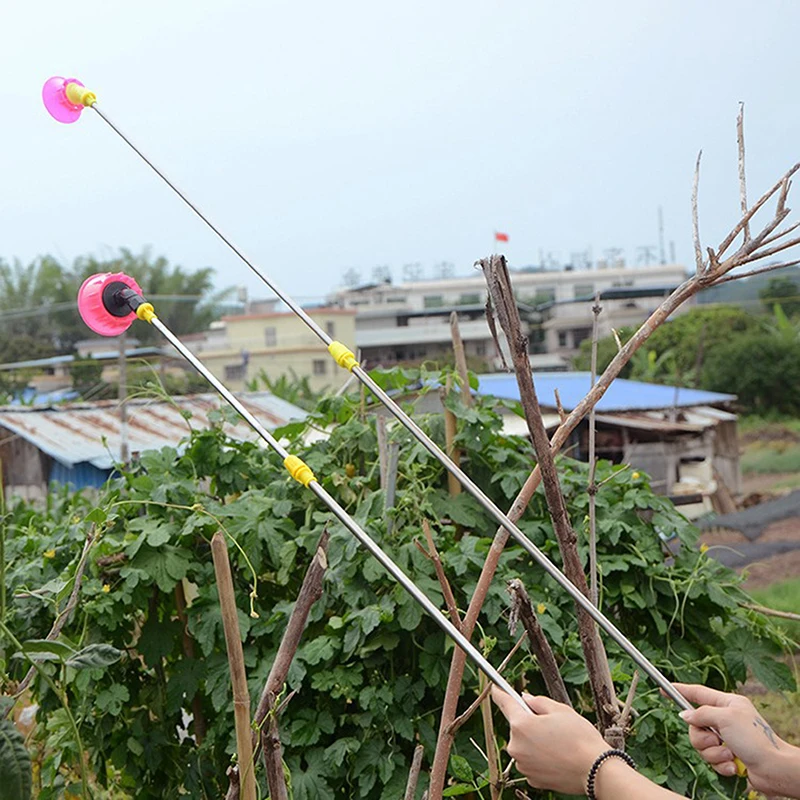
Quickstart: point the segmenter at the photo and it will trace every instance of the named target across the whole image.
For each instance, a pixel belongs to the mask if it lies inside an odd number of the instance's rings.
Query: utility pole
[[[121,436],[120,453],[120,460],[123,465],[127,465],[129,458],[128,425],[126,399],[127,401],[127,375],[126,352],[126,332],[123,332],[118,338],[119,349],[118,358],[118,394],[120,417],[120,432]]]

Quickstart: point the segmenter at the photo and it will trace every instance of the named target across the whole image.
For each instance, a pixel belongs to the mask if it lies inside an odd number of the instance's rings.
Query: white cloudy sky
[[[609,247],[623,247],[630,263],[639,245],[657,245],[657,207],[663,205],[667,244],[674,240],[679,261],[691,260],[689,200],[694,159],[700,146],[705,150],[701,198],[703,235],[712,245],[737,216],[735,121],[738,100],[746,101],[751,194],[756,194],[800,157],[800,103],[798,99],[800,4],[791,0],[666,0],[550,1],[405,0],[401,3],[354,1],[138,0],[132,3],[89,0],[47,1],[6,4],[0,64],[3,123],[0,135],[0,257],[26,261],[46,252],[67,260],[85,252],[105,256],[120,246],[151,249],[186,267],[215,266],[220,285],[246,284],[254,295],[264,294],[257,282],[90,111],[76,125],[62,126],[47,117],[40,100],[41,83],[51,75],[76,76],[96,91],[103,109],[279,284],[302,298],[319,297],[340,281],[345,268],[357,268],[366,279],[376,264],[388,264],[399,280],[403,263],[452,261],[460,275],[492,247],[493,230],[509,232],[508,256],[514,266],[538,262],[542,250],[566,262],[572,252],[591,247],[596,258]]]

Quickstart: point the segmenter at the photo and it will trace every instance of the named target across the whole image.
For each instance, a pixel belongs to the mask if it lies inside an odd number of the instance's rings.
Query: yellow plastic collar
[[[342,343],[338,341],[333,341],[327,348],[339,366],[350,371],[356,366],[358,366],[358,362],[353,352]]]
[[[65,84],[65,92],[68,100],[74,104],[89,107],[96,103],[97,99],[96,94],[85,87],[73,82]]]
[[[141,320],[151,323],[153,319],[158,318],[151,303],[146,302],[138,306],[136,313],[137,317]]]
[[[310,483],[317,480],[312,470],[298,457],[294,455],[289,455],[284,460],[284,465],[293,479],[305,486],[308,487]]]

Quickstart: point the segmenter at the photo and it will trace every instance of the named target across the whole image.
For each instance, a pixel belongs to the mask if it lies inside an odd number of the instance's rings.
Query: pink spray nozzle
[[[86,279],[80,288],[78,294],[78,310],[83,320],[95,333],[105,336],[116,336],[126,331],[137,317],[134,309],[143,302],[141,289],[134,279],[122,273],[98,273]]]
[[[93,104],[97,97],[91,92],[86,90],[82,82],[74,78],[66,78],[55,76],[45,82],[42,92],[42,96],[45,107],[51,116],[58,121],[64,123],[72,123],[78,120],[84,108]]]

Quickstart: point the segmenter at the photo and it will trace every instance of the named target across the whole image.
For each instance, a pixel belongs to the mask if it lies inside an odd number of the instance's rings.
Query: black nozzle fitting
[[[147,301],[127,284],[121,281],[113,281],[105,286],[102,293],[102,299],[103,305],[107,312],[116,317],[126,317],[131,313],[135,313],[138,308]]]

